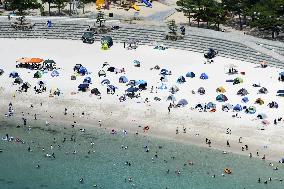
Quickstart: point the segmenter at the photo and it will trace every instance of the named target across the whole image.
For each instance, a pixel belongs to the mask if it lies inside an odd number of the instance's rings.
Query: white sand
[[[98,43],[90,45],[84,44],[80,41],[20,39],[15,40],[9,39],[0,39],[0,45],[1,59],[0,66],[5,72],[0,78],[0,86],[5,89],[0,92],[1,102],[1,113],[7,112],[8,102],[12,100],[18,115],[32,103],[37,104],[42,101],[45,106],[28,111],[40,114],[39,118],[47,119],[46,111],[60,121],[71,121],[63,116],[64,108],[77,113],[84,111],[89,114],[88,119],[83,119],[82,123],[91,126],[96,126],[100,118],[104,127],[125,129],[142,132],[138,125],[144,126],[149,125],[151,129],[145,134],[186,142],[203,146],[205,142],[205,137],[211,139],[213,148],[240,153],[248,155],[251,151],[254,157],[258,150],[261,158],[264,153],[268,159],[278,160],[283,156],[284,122],[279,122],[276,126],[272,124],[274,119],[283,116],[284,99],[276,96],[276,91],[284,88],[284,84],[277,81],[279,70],[271,68],[262,69],[253,64],[219,57],[215,58],[215,64],[203,64],[204,59],[202,54],[192,52],[170,49],[163,51],[155,50],[151,47],[141,45],[137,50],[129,51],[123,48],[123,44],[116,44],[108,51],[102,51]],[[119,68],[125,68],[127,79],[142,79],[148,81],[148,90],[141,92],[141,99],[129,99],[125,102],[119,102],[118,98],[128,87],[124,84],[118,83],[118,79],[122,74],[107,73],[107,78],[118,88],[115,95],[106,95],[106,87],[99,84],[103,78],[98,78],[98,72],[106,61],[112,66]],[[246,96],[251,100],[245,105],[254,105],[259,113],[266,113],[271,124],[263,127],[260,120],[256,120],[256,114],[250,115],[239,113],[242,118],[232,118],[233,112],[222,112],[221,107],[222,103],[218,103],[215,99],[218,94],[215,89],[220,86],[224,86],[227,91],[225,94],[231,104],[241,103],[242,97],[235,95],[240,88],[246,88],[250,94]],[[15,68],[15,60],[22,57],[39,57],[45,59],[55,59],[59,68],[60,77],[53,78],[49,74],[44,74],[42,79],[33,79],[34,71]],[[188,100],[189,105],[185,107],[172,109],[169,115],[167,108],[170,102],[165,99],[170,94],[168,90],[158,90],[158,93],[150,93],[151,86],[160,86],[159,79],[159,71],[149,69],[157,64],[172,71],[172,75],[168,77],[167,86],[177,85],[180,90],[176,95],[177,100],[184,98]],[[17,70],[23,80],[30,82],[33,86],[40,80],[46,81],[48,91],[52,88],[57,87],[61,89],[63,93],[60,97],[49,98],[49,92],[35,95],[32,88],[28,93],[16,94],[15,98],[11,97],[19,86],[12,85],[13,79],[9,78],[9,72]],[[83,80],[85,76],[78,77],[76,81],[71,81],[70,77],[73,73],[73,66],[78,63],[82,64],[93,74],[87,75],[92,78],[93,83],[90,88],[97,87],[103,95],[101,100],[94,96],[89,96],[90,92],[71,95],[71,91],[77,91],[77,87]],[[213,113],[190,110],[190,107],[194,107],[198,102],[205,103],[211,101],[217,104],[217,112]],[[239,71],[245,71],[245,75],[227,76],[225,65],[234,63]],[[185,76],[188,71],[193,71],[196,75],[194,79],[186,78],[186,84],[177,84],[176,80],[181,75]],[[257,94],[258,88],[253,88],[252,83],[259,83],[268,89],[268,94]],[[226,79],[233,79],[239,76],[244,79],[244,84],[234,85],[230,83],[225,83]],[[197,90],[201,85],[206,91],[206,95],[191,94],[191,90]],[[276,109],[268,109],[267,104],[272,100],[278,102],[280,107]],[[265,101],[265,105],[255,105],[254,100],[259,97]],[[202,80],[198,77],[204,72],[209,75],[209,80]],[[134,67],[133,62],[136,58],[142,63],[140,68]],[[246,143],[249,147],[249,151],[241,152],[241,147]],[[156,96],[161,97],[161,101],[157,102],[152,99]],[[182,133],[182,126],[187,127],[187,134]],[[238,144],[238,137],[243,137],[243,144]],[[231,135],[226,134],[227,127],[233,131]],[[226,140],[230,140],[231,148],[226,147]],[[175,135],[176,127],[178,127],[181,134]],[[143,103],[146,97],[150,99],[150,103]]]

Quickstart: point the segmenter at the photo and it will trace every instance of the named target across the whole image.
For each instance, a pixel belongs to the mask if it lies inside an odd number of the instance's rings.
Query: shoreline
[[[30,113],[26,117],[28,126],[30,121],[34,125],[44,128],[45,121],[48,120],[52,128],[57,127],[55,128],[62,127],[60,129],[66,128],[68,131],[71,127],[73,120],[76,120],[76,124],[74,128],[78,130],[83,128],[86,129],[100,129],[110,134],[112,128],[121,133],[123,129],[134,135],[138,131],[139,135],[148,136],[157,139],[165,140],[169,142],[174,142],[187,145],[191,145],[209,150],[210,149],[216,150],[222,152],[230,153],[243,156],[249,156],[249,152],[252,152],[253,157],[251,158],[261,160],[262,154],[263,151],[259,150],[260,154],[258,158],[253,152],[259,148],[255,145],[255,141],[249,138],[243,137],[242,144],[239,144],[235,135],[228,135],[229,138],[232,138],[236,140],[230,142],[230,147],[226,147],[226,139],[222,138],[214,138],[211,148],[205,142],[205,135],[203,134],[204,130],[199,130],[201,131],[198,136],[194,133],[190,131],[197,128],[193,125],[187,126],[188,130],[187,133],[183,133],[175,134],[176,127],[173,125],[171,131],[159,129],[164,125],[155,125],[147,131],[143,133],[143,125],[147,124],[140,119],[126,120],[118,120],[114,118],[109,119],[109,116],[117,114],[119,112],[109,112],[106,114],[99,111],[85,112],[85,116],[80,116],[82,109],[79,109],[77,112],[71,111],[75,113],[74,119],[70,114],[64,115],[63,103],[59,103],[59,99],[51,99],[58,102],[52,102],[53,106],[48,105],[48,108],[52,109],[56,108],[58,110],[51,112],[39,112],[40,104],[35,102],[28,98],[25,98],[26,106],[14,104],[16,110],[19,110],[12,117],[1,119],[1,123],[6,121],[9,125],[9,119],[14,119],[10,121],[23,126],[21,112],[25,110],[29,110],[24,114]],[[281,155],[281,151],[272,151],[268,150],[266,156],[266,161],[277,163],[280,159],[277,155]],[[246,144],[249,146],[249,150],[240,151],[241,146]],[[37,121],[33,120],[33,112],[38,112],[38,116]],[[111,104],[108,104],[101,108],[105,110],[110,109]],[[103,105],[101,103],[92,103],[91,106],[97,107]],[[4,104],[8,105],[9,100],[5,99],[0,104],[4,105]],[[77,103],[72,109],[77,109],[76,107],[84,105],[83,104]],[[40,97],[38,101],[44,101],[44,98]],[[34,108],[29,108],[29,104],[33,104]],[[0,115],[4,115],[6,112],[2,110]],[[99,120],[101,120],[102,126],[99,126]],[[65,99],[62,101],[69,101],[69,99]],[[50,114],[54,118],[49,118]],[[207,132],[209,138],[214,136],[210,136]],[[44,102],[43,106],[47,106]],[[27,103],[28,102],[34,102],[32,103]],[[61,107],[61,109],[57,108]]]

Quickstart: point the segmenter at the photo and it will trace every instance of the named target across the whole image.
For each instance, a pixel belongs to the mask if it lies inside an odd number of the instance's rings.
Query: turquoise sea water
[[[7,133],[11,136],[22,140],[25,144],[14,142],[0,141],[0,148],[3,151],[0,155],[0,189],[34,189],[38,188],[55,189],[78,189],[82,188],[125,189],[131,188],[148,189],[241,189],[245,188],[248,189],[280,189],[284,188],[284,183],[274,179],[284,177],[284,168],[281,164],[278,171],[273,170],[266,162],[239,155],[228,154],[224,155],[219,151],[203,148],[142,136],[134,136],[134,134],[129,134],[125,137],[121,132],[114,136],[103,130],[88,130],[82,133],[77,127],[73,130],[56,129],[50,130],[34,127],[31,129],[21,127],[17,128],[12,125],[0,125],[0,134],[1,138]],[[230,175],[221,176],[225,167],[231,168],[233,173]],[[47,153],[51,155],[54,151],[55,159],[44,156]],[[273,180],[264,185],[263,180],[267,180],[270,176]],[[183,165],[190,160],[194,162],[194,165]],[[262,183],[256,183],[259,176],[262,180]],[[146,152],[145,145],[149,146],[149,152]],[[180,170],[181,174],[174,173],[176,170]],[[130,162],[131,166],[125,164],[126,161]],[[70,140],[72,135],[76,142]],[[33,152],[27,151],[29,146]],[[79,182],[80,178],[85,180],[81,183]],[[132,182],[127,181],[131,176]],[[122,146],[129,146],[126,150]],[[157,151],[158,158],[154,157]],[[66,142],[62,143],[65,136]],[[93,148],[91,144],[92,140],[94,143]],[[53,151],[49,146],[53,145]],[[35,167],[40,164],[40,168]],[[215,174],[215,179],[211,176]],[[44,146],[45,150],[41,151]],[[60,148],[56,147],[60,144]],[[77,154],[73,154],[74,150]],[[96,183],[97,187],[93,187]]]

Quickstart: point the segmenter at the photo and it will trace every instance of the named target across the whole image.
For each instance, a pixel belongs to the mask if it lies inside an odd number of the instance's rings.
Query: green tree
[[[42,0],[43,5],[44,3],[48,3],[48,7],[49,15],[51,15],[51,4],[55,3],[54,2],[54,0]]]
[[[37,9],[41,7],[41,4],[36,0],[6,0],[5,3],[10,7],[8,8],[14,11],[18,11],[19,15],[24,15],[24,11],[30,9]]]
[[[261,0],[260,2],[256,4],[257,5],[253,7],[250,12],[251,14],[252,20],[250,24],[251,27],[257,28],[261,31],[266,31],[271,32],[271,36],[274,40],[284,26],[284,19],[283,15],[284,11],[284,0]]]
[[[53,0],[53,3],[57,6],[58,10],[58,13],[61,14],[61,10],[66,6],[69,1],[70,3],[70,0]]]
[[[186,17],[188,18],[189,24],[190,26],[191,24],[191,15],[193,12],[195,6],[194,4],[194,0],[178,0],[176,3],[176,4],[178,7],[176,10],[179,12],[183,12]]]

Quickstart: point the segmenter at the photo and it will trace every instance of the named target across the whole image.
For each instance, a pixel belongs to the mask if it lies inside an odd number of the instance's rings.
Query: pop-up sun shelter
[[[186,75],[186,77],[194,78],[195,77],[195,73],[193,72],[188,72]]]

